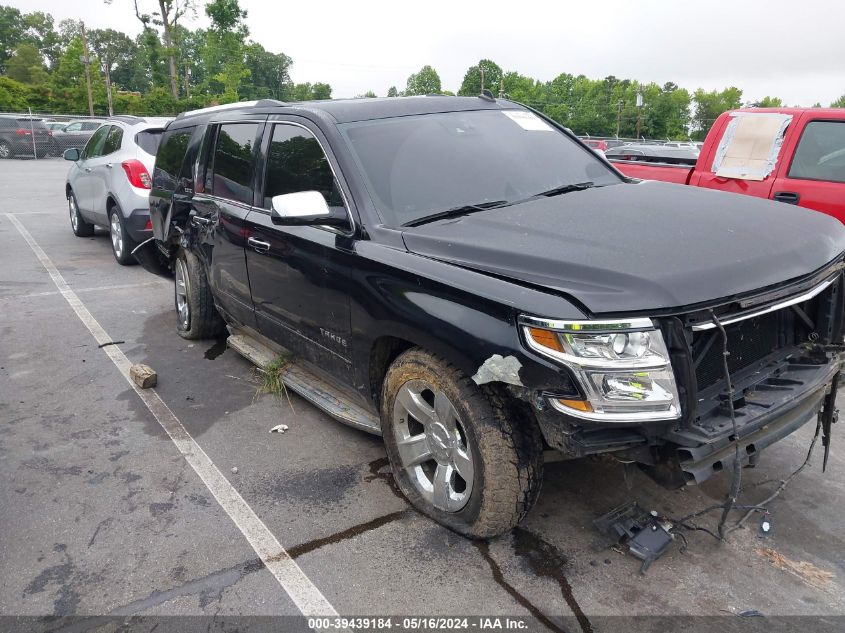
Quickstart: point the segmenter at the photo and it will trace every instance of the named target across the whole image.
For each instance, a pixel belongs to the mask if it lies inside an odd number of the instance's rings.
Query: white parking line
[[[153,389],[142,390],[130,379],[129,370],[131,363],[117,346],[109,345],[101,348],[129,383],[168,435],[189,464],[199,476],[304,616],[336,616],[337,612],[281,545],[272,533],[186,430],[178,419]],[[88,310],[29,232],[14,215],[6,213],[7,217],[20,233],[51,277],[55,285],[99,344],[109,343],[112,339]]]
[[[153,281],[140,283],[107,285],[92,287],[80,288],[74,292],[81,293],[98,292],[112,290],[131,289],[145,287],[169,285],[164,279],[160,281]],[[40,297],[53,296],[63,294],[59,291],[46,291],[42,292],[3,296],[0,297],[0,301],[16,300]]]

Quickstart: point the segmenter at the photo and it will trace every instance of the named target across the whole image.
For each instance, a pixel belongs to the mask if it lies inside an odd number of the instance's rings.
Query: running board
[[[280,376],[285,386],[329,415],[336,420],[352,427],[381,436],[380,420],[371,412],[351,400],[337,388],[293,360],[282,369]],[[240,333],[230,335],[227,340],[228,347],[232,348],[261,369],[265,368],[275,361],[278,355],[271,349],[249,335]]]

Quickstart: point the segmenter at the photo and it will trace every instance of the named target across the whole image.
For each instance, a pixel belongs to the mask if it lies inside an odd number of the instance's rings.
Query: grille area
[[[731,374],[751,366],[779,348],[780,312],[775,312],[727,326],[725,329],[728,336],[728,366]],[[723,378],[722,359],[722,345],[721,334],[718,329],[697,333],[693,348],[703,352],[696,368],[696,377],[699,391],[708,388],[719,382]],[[698,355],[694,360],[699,361]]]

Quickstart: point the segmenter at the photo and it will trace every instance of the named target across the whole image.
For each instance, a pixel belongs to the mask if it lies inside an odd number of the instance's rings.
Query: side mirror
[[[78,148],[70,148],[65,150],[63,154],[64,159],[75,162],[79,160],[81,156],[81,154]]]
[[[342,226],[348,226],[349,222],[345,209],[341,207],[329,207],[322,194],[316,191],[306,191],[274,196],[272,199],[271,220],[274,224],[294,226],[313,225]]]

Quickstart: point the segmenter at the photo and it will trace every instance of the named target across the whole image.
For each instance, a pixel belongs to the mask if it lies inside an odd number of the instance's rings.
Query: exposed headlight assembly
[[[636,318],[613,321],[557,321],[522,315],[520,322],[526,343],[531,349],[566,365],[575,375],[585,395],[585,399],[550,399],[551,405],[557,410],[585,420],[618,422],[677,419],[681,413],[677,389],[668,351],[661,332],[649,318]]]

